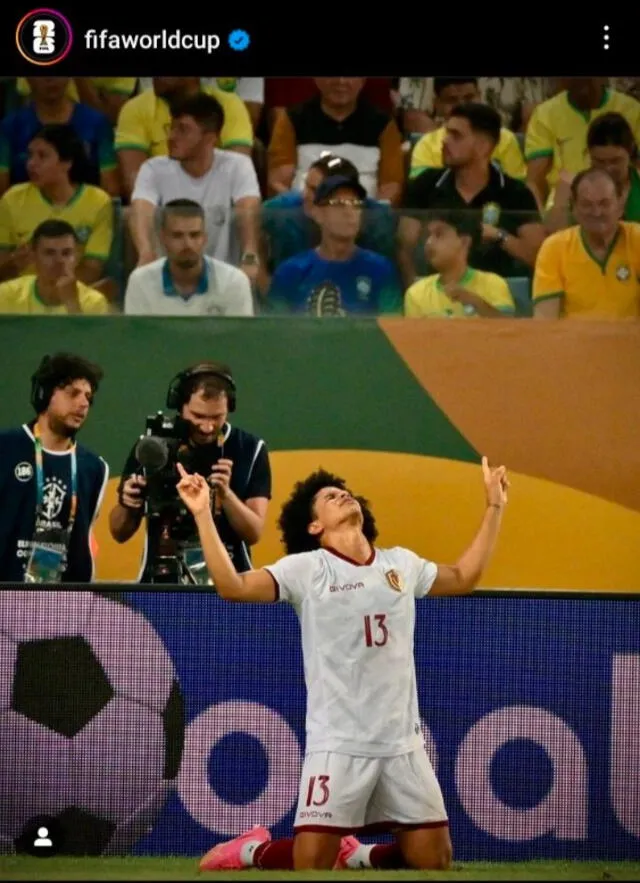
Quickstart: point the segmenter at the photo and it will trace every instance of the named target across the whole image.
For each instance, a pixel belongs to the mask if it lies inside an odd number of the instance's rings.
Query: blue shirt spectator
[[[71,100],[66,93],[67,78],[48,77],[31,79],[33,100],[25,107],[10,114],[0,122],[0,192],[4,192],[9,187],[29,180],[26,168],[28,145],[38,131],[46,124],[54,121],[70,124],[85,147],[87,158],[88,179],[82,182],[101,187],[113,196],[119,193],[119,183],[112,125],[106,115],[88,106]]]
[[[311,165],[307,173],[302,191],[290,191],[269,199],[263,204],[262,219],[263,234],[266,240],[267,263],[271,272],[291,257],[318,245],[320,238],[320,230],[314,219],[313,203],[318,185],[329,175],[341,175],[359,180],[357,168],[350,161],[327,152]],[[389,205],[369,197],[365,197],[361,227],[356,241],[359,246],[392,258],[395,250],[395,238],[396,218]]]
[[[317,316],[356,314],[366,315],[401,312],[401,287],[393,264],[386,258],[371,251],[356,247],[352,255],[347,260],[326,260],[314,248],[285,261],[274,274],[268,302],[276,312],[306,313]]]
[[[318,244],[320,240],[320,230],[314,220],[306,212],[304,193],[289,191],[263,202],[262,226],[268,245],[268,266],[273,270],[286,260]],[[362,229],[357,239],[357,245],[391,258],[394,253],[396,218],[388,204],[366,197],[363,212]]]
[[[287,260],[278,267],[273,277],[268,299],[269,307],[279,312],[305,313],[318,316],[331,316],[351,314],[374,315],[384,313],[402,313],[402,293],[400,281],[393,263],[387,258],[370,250],[358,247],[355,243],[360,227],[366,192],[356,179],[339,175],[326,177],[317,188],[314,199],[315,217],[321,232],[321,241],[317,249],[309,249]]]

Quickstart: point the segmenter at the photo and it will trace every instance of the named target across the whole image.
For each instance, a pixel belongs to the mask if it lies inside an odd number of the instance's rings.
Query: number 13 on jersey
[[[364,629],[365,643],[367,647],[381,647],[386,644],[389,636],[388,628],[386,622],[386,614],[375,614],[372,616],[368,615],[364,617]]]

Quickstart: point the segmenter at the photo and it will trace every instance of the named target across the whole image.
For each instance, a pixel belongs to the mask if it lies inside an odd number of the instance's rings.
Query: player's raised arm
[[[179,495],[194,517],[208,571],[218,594],[225,600],[251,602],[274,602],[276,598],[276,585],[273,577],[265,570],[254,570],[238,574],[219,535],[211,512],[210,487],[206,480],[200,475],[187,473],[182,464],[176,464],[181,477],[177,487]]]
[[[504,466],[491,468],[486,457],[482,457],[482,466],[486,495],[486,510],[480,527],[475,537],[469,546],[454,565],[438,565],[438,573],[429,594],[439,596],[468,594],[475,588],[488,564],[496,543],[501,524],[503,511],[506,504],[509,484]]]

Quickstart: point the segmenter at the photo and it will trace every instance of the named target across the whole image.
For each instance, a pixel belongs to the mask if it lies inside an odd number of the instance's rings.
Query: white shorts
[[[331,832],[343,834],[371,831],[391,830],[404,827],[440,827],[449,824],[441,790],[425,749],[421,748],[406,754],[383,758],[354,756],[330,752],[316,752],[306,755],[303,767],[294,830]]]

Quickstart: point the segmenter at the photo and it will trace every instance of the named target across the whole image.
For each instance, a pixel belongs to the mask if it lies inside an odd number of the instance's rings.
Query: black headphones
[[[211,376],[216,377],[223,381],[228,388],[225,391],[227,395],[229,414],[236,410],[236,385],[230,373],[227,373],[218,363],[205,362],[196,365],[177,374],[170,383],[167,394],[166,405],[169,410],[180,410],[186,399],[186,384],[194,378],[202,376]]]
[[[53,356],[45,355],[37,369],[31,377],[30,403],[38,416],[46,410],[55,390],[65,379],[64,374],[60,374],[60,364],[55,365],[59,358],[64,358],[66,354],[58,354]],[[94,394],[97,389],[97,384],[94,388],[92,384]],[[90,407],[93,403],[92,397],[89,401]],[[77,377],[84,377],[81,372]]]
[[[45,354],[38,368],[31,378],[31,385],[30,402],[35,411],[38,415],[44,412],[48,406],[54,391],[54,384],[50,374],[51,357]]]

